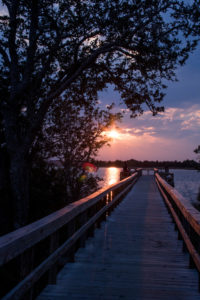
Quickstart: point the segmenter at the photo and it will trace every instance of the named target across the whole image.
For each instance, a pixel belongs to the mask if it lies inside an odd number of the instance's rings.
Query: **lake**
[[[180,193],[186,198],[190,200],[191,202],[195,202],[197,200],[197,196],[199,191],[200,185],[200,172],[196,170],[189,170],[175,169],[171,169],[170,172],[174,173],[174,178],[175,186],[176,190]]]
[[[172,169],[170,169],[170,172],[174,173],[174,177],[175,187],[177,191],[192,202],[195,202],[197,198],[198,193],[200,186],[200,172],[194,170]],[[104,179],[100,182],[100,186],[103,187],[117,182],[120,178],[120,171],[123,169],[114,167],[111,167],[107,168],[99,168],[98,172],[98,176]]]

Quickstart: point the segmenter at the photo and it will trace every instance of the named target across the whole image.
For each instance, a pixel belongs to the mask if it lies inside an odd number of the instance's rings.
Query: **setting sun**
[[[107,136],[111,138],[119,138],[120,135],[119,134],[116,130],[112,130],[107,132]]]

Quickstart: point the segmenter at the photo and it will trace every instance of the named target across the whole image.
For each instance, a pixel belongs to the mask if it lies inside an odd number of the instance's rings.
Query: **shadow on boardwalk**
[[[58,275],[57,285],[47,286],[40,296],[36,299],[41,300],[59,300],[63,299],[72,300],[98,300],[115,300],[119,299],[142,300],[155,299],[186,300],[200,299],[200,295],[198,292],[198,275],[196,270],[189,269],[188,264],[188,255],[182,252],[182,242],[177,239],[177,233],[158,190],[155,182],[153,176],[142,176],[137,183],[107,220],[100,229],[96,230],[95,237],[88,240],[85,248],[79,249],[76,255],[75,263],[70,263],[65,266]]]

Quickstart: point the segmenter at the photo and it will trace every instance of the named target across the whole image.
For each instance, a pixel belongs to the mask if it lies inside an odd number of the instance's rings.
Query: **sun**
[[[120,135],[119,134],[116,130],[110,130],[112,131],[108,131],[107,134],[108,137],[115,139],[115,138],[119,138]]]

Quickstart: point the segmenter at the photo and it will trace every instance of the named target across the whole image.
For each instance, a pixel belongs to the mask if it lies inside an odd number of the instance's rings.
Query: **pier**
[[[4,268],[13,260],[31,262],[31,266],[23,268],[24,274],[17,284],[9,290],[3,299],[28,299],[47,300],[62,299],[93,300],[104,300],[124,299],[131,300],[170,299],[193,300],[200,298],[199,287],[200,257],[200,213],[172,187],[154,170],[155,175],[143,175],[140,168],[131,176],[112,186],[105,188],[86,198],[80,200],[45,218],[0,238],[0,263]],[[37,260],[38,247],[45,242],[48,246],[42,259]]]

